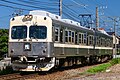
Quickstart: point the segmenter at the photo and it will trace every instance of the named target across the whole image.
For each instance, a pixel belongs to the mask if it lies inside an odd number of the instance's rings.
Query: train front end
[[[13,69],[13,70],[20,71],[47,71],[54,67],[55,65],[55,57],[52,57],[53,50],[52,33],[52,22],[51,18],[47,17],[48,16],[32,15],[24,15],[22,16],[17,16],[13,18],[10,20],[9,37],[9,56],[11,57],[11,61]]]

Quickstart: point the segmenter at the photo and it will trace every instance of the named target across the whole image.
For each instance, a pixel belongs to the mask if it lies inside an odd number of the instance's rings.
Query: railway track
[[[30,74],[22,75],[19,73],[15,73],[13,74],[1,75],[0,78],[0,80],[21,80],[30,79],[34,79],[35,77],[39,77],[39,75],[37,74]]]
[[[9,80],[14,78],[18,78],[22,76],[18,73],[15,73],[13,74],[1,75],[0,78],[0,80]]]
[[[33,79],[38,80],[58,80],[62,78],[64,79],[65,78],[71,77],[72,74],[72,76],[81,73],[79,72],[83,72],[87,69],[93,66],[96,66],[97,64],[96,65],[84,66],[85,67],[78,65],[80,66],[74,66],[67,68],[63,68],[55,70],[48,72],[43,72],[29,73],[24,73],[26,72],[20,73],[16,73],[12,74],[2,75],[0,76],[0,80],[29,80],[30,79],[35,80]]]

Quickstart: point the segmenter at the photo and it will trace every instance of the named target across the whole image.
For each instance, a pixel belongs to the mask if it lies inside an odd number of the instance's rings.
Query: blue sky
[[[81,14],[87,13],[92,14],[93,18],[94,21],[95,19],[95,9],[97,5],[99,8],[100,25],[100,27],[104,27],[106,30],[110,30],[108,29],[113,28],[113,23],[111,22],[106,22],[104,20],[109,16],[109,17],[120,16],[120,0],[63,0],[63,18],[68,18],[73,19],[78,21],[78,15]],[[28,10],[46,10],[56,14],[58,14],[59,10],[58,4],[59,6],[59,0],[0,0],[0,28],[9,28],[9,21],[12,16],[13,18],[12,14],[14,14],[20,10],[22,9],[22,14],[26,14],[30,11]],[[103,20],[105,23],[104,24],[103,26],[103,24]],[[116,27],[119,28],[119,26]]]

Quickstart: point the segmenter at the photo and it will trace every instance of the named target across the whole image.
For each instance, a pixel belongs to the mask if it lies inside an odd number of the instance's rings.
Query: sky
[[[117,17],[118,22],[119,20],[120,14],[120,0],[62,0],[62,8],[63,12],[62,14],[62,18],[67,18],[77,21],[78,21],[81,19],[77,16],[79,16],[79,14],[91,14],[92,16],[93,21],[95,21],[95,14],[96,6],[98,7],[99,11],[98,10],[99,14],[99,25],[100,23],[99,27],[103,27],[104,28],[108,31],[113,30],[114,26],[113,21],[114,17]],[[10,18],[15,17],[13,16],[17,13],[20,13],[20,15],[28,14],[30,10],[43,10],[48,11],[55,14],[59,14],[59,0],[0,0],[0,28],[5,28],[5,29],[7,28],[8,30],[9,26],[9,22]],[[120,26],[119,25],[115,27],[118,27],[116,28],[118,33],[120,33],[119,28],[120,30]],[[116,23],[118,24],[120,23]]]

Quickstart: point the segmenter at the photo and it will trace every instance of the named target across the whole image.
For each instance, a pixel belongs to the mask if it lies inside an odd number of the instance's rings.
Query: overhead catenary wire
[[[47,8],[43,8],[35,6],[23,4],[19,3],[6,0],[0,0],[1,1],[13,4],[17,5],[21,5],[22,6],[35,8],[40,9],[47,9]],[[54,9],[55,11],[55,8],[49,8],[50,9]]]
[[[31,9],[20,8],[7,5],[1,4],[0,5],[1,6],[7,7],[15,9],[20,9],[28,11],[31,11]]]

